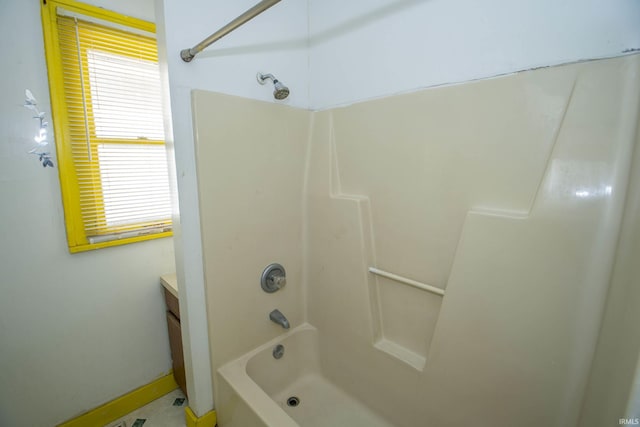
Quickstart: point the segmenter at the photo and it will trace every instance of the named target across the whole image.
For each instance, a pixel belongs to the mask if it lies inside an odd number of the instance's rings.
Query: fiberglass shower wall
[[[294,327],[305,321],[319,328],[322,369],[331,380],[400,427],[429,426],[568,426],[577,424],[615,256],[636,134],[638,114],[640,55],[530,71],[510,76],[433,89],[316,112],[218,94],[196,92],[193,105],[198,156],[198,176],[213,373],[225,363],[283,332],[267,318],[271,309],[280,308]],[[268,296],[258,286],[261,269],[271,262],[281,262],[289,272],[284,290]],[[443,297],[368,273],[372,266],[446,290]]]
[[[399,426],[433,425],[438,426],[571,426],[577,423],[600,326],[623,210],[638,117],[640,55],[569,65],[365,102],[316,114],[308,174],[308,230],[307,285],[308,321],[320,330],[323,367],[331,379]],[[367,273],[370,266],[445,289],[444,297]]]

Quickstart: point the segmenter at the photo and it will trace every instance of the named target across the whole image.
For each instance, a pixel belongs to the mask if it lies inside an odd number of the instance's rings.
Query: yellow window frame
[[[81,208],[78,176],[74,163],[66,103],[64,78],[57,26],[57,8],[60,7],[67,11],[150,33],[155,33],[155,25],[149,22],[71,0],[43,0],[41,10],[45,50],[51,98],[52,114],[58,166],[65,217],[68,246],[71,253],[79,252],[124,244],[171,236],[172,231],[144,235],[94,243],[90,242],[85,232]],[[90,141],[92,159],[98,159],[98,143],[152,144],[164,144],[164,141],[101,139],[92,137]],[[104,213],[104,203],[102,199],[101,183],[99,177],[95,175],[92,178],[94,188],[98,190],[93,192],[95,198],[94,202],[99,208],[95,211]],[[84,72],[88,73],[86,50],[81,52],[81,61]],[[91,135],[95,135],[94,125],[90,122],[89,129]],[[91,109],[90,94],[86,94],[88,109]],[[113,227],[108,232],[115,233],[119,231],[118,227]],[[97,167],[91,169],[97,171]]]

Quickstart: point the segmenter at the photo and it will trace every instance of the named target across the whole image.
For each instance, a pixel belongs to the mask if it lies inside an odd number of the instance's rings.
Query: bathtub
[[[219,389],[218,397],[219,427],[314,427],[318,426],[373,427],[393,427],[393,425],[327,379],[323,374],[319,358],[318,345],[318,330],[309,324],[304,324],[225,365],[218,370]],[[278,344],[284,345],[284,355],[279,359],[274,358],[273,351]]]

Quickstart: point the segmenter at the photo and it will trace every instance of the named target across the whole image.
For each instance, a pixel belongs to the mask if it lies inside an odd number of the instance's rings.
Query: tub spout
[[[270,320],[277,324],[281,326],[285,329],[289,329],[290,325],[289,326],[289,322],[283,314],[277,309],[274,309],[269,315]]]

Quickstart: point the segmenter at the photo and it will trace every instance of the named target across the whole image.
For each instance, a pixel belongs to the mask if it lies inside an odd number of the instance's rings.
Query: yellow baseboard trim
[[[62,423],[57,427],[89,427],[104,426],[147,404],[156,399],[161,397],[178,388],[172,372],[146,385],[132,391],[71,420]]]
[[[215,410],[210,411],[201,417],[197,417],[190,407],[186,406],[185,411],[186,427],[212,427],[216,426],[217,420],[217,416]]]

